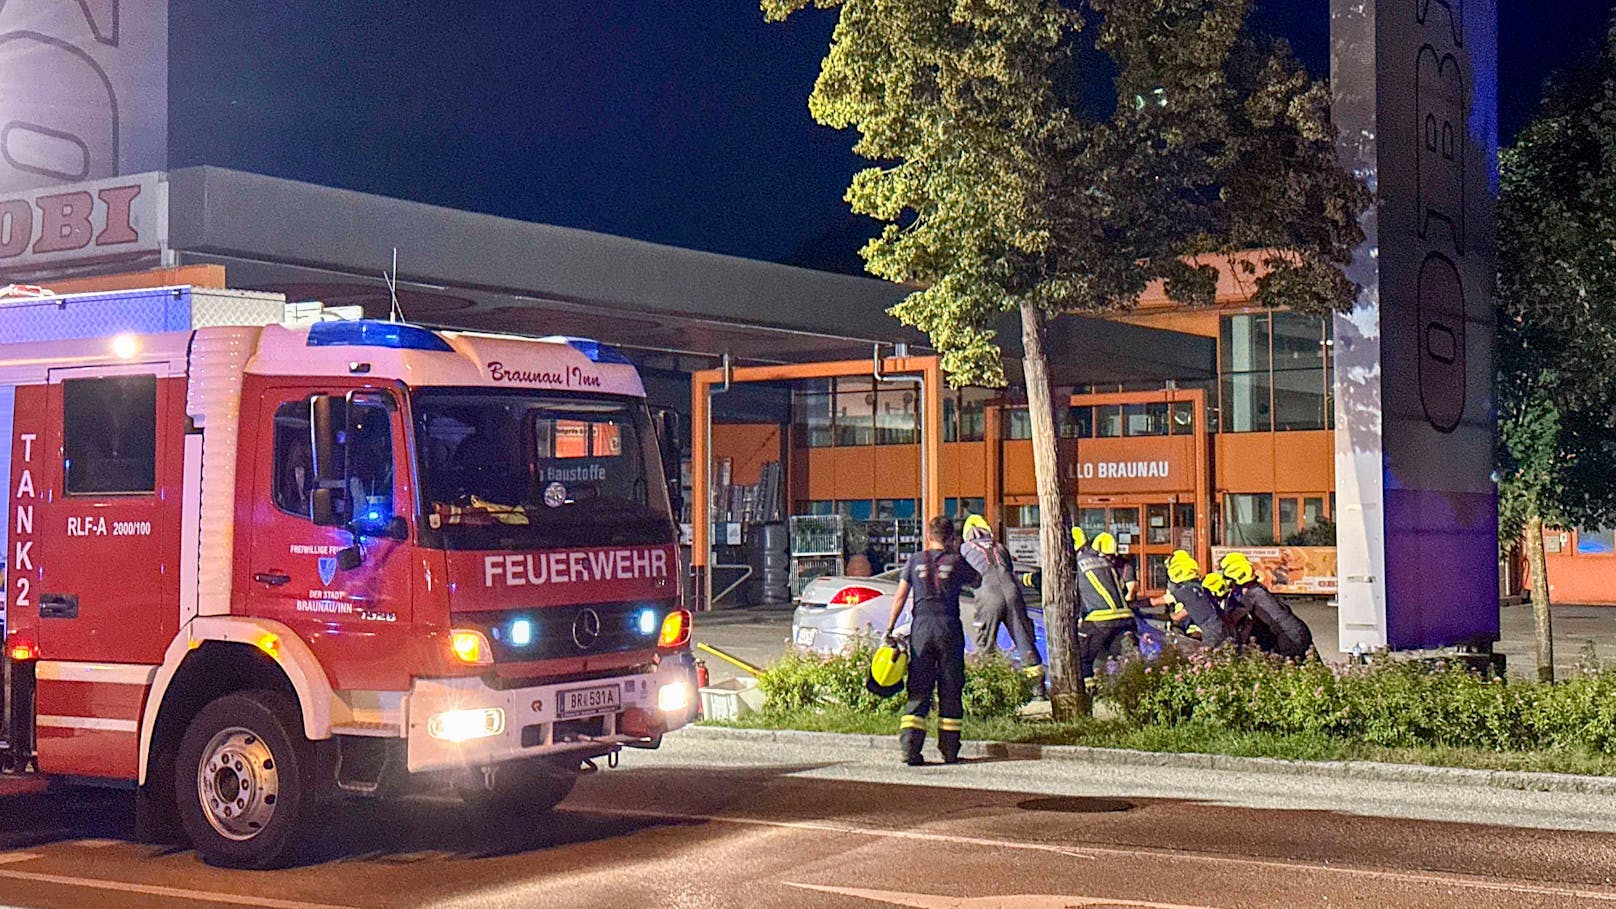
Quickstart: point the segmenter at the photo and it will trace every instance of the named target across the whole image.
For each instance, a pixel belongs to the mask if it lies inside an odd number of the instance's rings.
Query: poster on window
[[[1213,547],[1214,562],[1233,550],[1246,555],[1256,569],[1260,581],[1274,593],[1301,596],[1334,596],[1337,592],[1337,550],[1333,547],[1265,547],[1261,548]]]
[[[1039,539],[1039,527],[1014,527],[1006,529],[1006,546],[1016,566],[1039,567],[1041,562]]]

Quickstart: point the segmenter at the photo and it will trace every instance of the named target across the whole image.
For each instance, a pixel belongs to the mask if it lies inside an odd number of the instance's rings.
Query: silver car
[[[885,630],[901,572],[895,569],[872,577],[825,576],[811,581],[798,597],[792,623],[791,646],[798,651],[833,656],[848,648],[861,636],[876,638]],[[966,652],[973,652],[975,603],[971,590],[965,590],[960,597],[962,625],[966,628]],[[1034,607],[1029,609],[1040,653],[1044,651],[1044,628],[1042,611]],[[906,636],[913,618],[907,605],[895,631]],[[1000,649],[1009,652],[1014,650],[1008,631],[1001,626],[997,641]]]

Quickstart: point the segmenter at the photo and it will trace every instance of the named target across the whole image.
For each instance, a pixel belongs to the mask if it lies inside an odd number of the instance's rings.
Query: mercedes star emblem
[[[599,615],[593,609],[585,608],[578,613],[572,625],[572,636],[574,641],[580,649],[587,649],[595,644],[601,632],[601,621]]]

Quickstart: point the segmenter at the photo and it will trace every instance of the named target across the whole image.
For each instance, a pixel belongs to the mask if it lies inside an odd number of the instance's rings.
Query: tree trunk
[[[1083,683],[1078,657],[1077,598],[1073,548],[1064,518],[1065,511],[1060,480],[1060,450],[1057,437],[1053,392],[1045,350],[1046,318],[1036,307],[1024,303],[1021,308],[1024,355],[1023,360],[1040,516],[1040,547],[1042,566],[1042,593],[1046,627],[1048,684],[1054,719],[1069,720],[1091,713],[1090,697]]]
[[[1525,539],[1531,583],[1531,596],[1535,623],[1537,668],[1540,681],[1554,682],[1555,674],[1549,587],[1548,583],[1543,521],[1540,516],[1534,515],[1527,520]]]

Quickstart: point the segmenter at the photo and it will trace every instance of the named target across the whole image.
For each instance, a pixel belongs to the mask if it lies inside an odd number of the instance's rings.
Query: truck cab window
[[[306,518],[311,518],[310,503],[314,480],[309,402],[301,399],[281,404],[276,410],[274,416],[273,458],[274,462],[272,497],[274,504],[282,510]]]
[[[352,414],[344,398],[332,400],[335,423],[342,428],[338,437],[339,463],[346,465],[346,496],[350,514],[363,531],[382,528],[394,517],[393,452],[389,410],[379,401],[360,399],[352,405]],[[279,405],[274,413],[272,500],[279,509],[312,520],[312,494],[316,486],[309,398],[302,398]]]
[[[140,375],[62,381],[65,491],[70,495],[120,495],[153,493],[156,488],[156,376]]]
[[[355,522],[364,531],[378,530],[390,523],[395,514],[392,433],[388,410],[379,399],[360,399],[352,404],[347,424],[348,428],[341,442],[346,451],[348,493]]]

